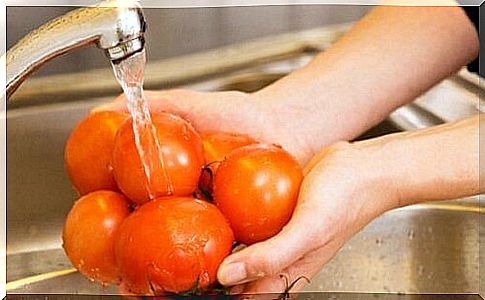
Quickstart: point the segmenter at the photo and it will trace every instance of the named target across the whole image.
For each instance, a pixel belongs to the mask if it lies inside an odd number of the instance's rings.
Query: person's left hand
[[[315,152],[306,134],[294,134],[294,130],[289,129],[295,127],[286,120],[292,116],[291,107],[283,107],[281,98],[276,98],[271,95],[260,96],[257,92],[251,94],[235,91],[211,92],[201,92],[179,89],[174,90],[152,91],[144,91],[151,113],[166,112],[175,114],[191,122],[197,130],[201,132],[220,131],[243,134],[247,135],[258,141],[281,145],[288,151],[303,165],[313,156]],[[127,110],[124,94],[122,94],[114,101],[97,107],[92,111],[115,110]],[[300,130],[309,131],[301,126],[297,126]]]
[[[226,258],[219,269],[218,278],[223,285],[234,286],[230,293],[282,293],[285,289],[285,281],[280,275],[286,276],[290,283],[302,276],[311,278],[331,259],[347,240],[377,216],[399,204],[397,191],[393,190],[394,185],[389,178],[384,177],[385,172],[380,170],[375,155],[377,147],[362,147],[358,144],[339,143],[324,150],[309,163],[305,171],[306,175],[301,187],[298,203],[292,218],[279,234],[265,241],[250,246]],[[294,287],[293,292],[302,288],[306,281],[300,280]]]

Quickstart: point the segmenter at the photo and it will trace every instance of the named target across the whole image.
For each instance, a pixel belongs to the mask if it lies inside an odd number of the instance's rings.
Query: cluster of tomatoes
[[[63,233],[63,247],[72,264],[84,275],[103,284],[119,284],[122,292],[143,295],[159,295],[169,293],[183,293],[196,287],[200,290],[207,290],[214,286],[219,265],[231,252],[236,241],[247,245],[262,241],[277,234],[291,217],[302,178],[302,171],[295,159],[280,147],[258,143],[249,137],[221,132],[199,133],[185,119],[166,113],[158,113],[152,115],[164,161],[162,170],[153,170],[166,176],[154,176],[156,192],[149,191],[147,178],[136,146],[131,117],[124,112],[97,112],[89,115],[72,131],[65,148],[65,165],[73,185],[81,196],[75,203],[67,217]]]

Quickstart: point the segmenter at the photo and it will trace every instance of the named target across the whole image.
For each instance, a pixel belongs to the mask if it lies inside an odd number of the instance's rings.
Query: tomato
[[[117,231],[125,218],[130,214],[128,200],[122,195],[118,193],[110,191],[98,191],[86,195],[80,198],[74,205],[68,215],[64,226],[63,235],[63,247],[73,266],[86,276],[92,279],[105,283],[119,283],[119,276],[114,254],[114,242]]]
[[[300,185],[303,177],[301,168],[296,160],[281,147],[257,144],[247,146],[234,150],[220,165],[214,179],[213,195],[215,203],[227,218],[234,232],[236,240],[249,245],[264,240],[277,234],[289,220],[296,204]]]
[[[209,132],[201,134],[203,143],[205,160],[207,163],[216,162],[222,162],[229,153],[235,149],[242,147],[247,145],[256,143],[257,142],[248,136],[239,134],[235,134],[223,132]]]
[[[256,143],[256,141],[245,135],[222,132],[207,132],[201,134],[204,150],[204,157],[207,164],[202,171],[198,186],[198,193],[205,198],[212,200],[213,180],[213,175],[217,170],[219,163],[223,161],[228,154],[232,151],[243,146]]]
[[[142,295],[158,295],[169,292],[174,293],[179,293],[192,289],[197,282],[199,288],[208,287],[216,281],[216,272],[223,259],[230,254],[233,241],[233,234],[227,220],[215,206],[207,202],[190,197],[177,197],[175,198],[159,198],[149,202],[138,208],[122,224],[115,247],[115,253],[122,280],[122,286],[125,291]]]
[[[166,196],[189,196],[195,191],[204,162],[202,142],[200,136],[188,122],[176,116],[164,113],[152,115],[153,124],[156,127],[164,162],[151,174],[154,184],[149,185],[135,142],[131,119],[122,125],[117,134],[113,154],[114,177],[119,187],[127,197],[138,204],[144,203],[155,197]],[[150,160],[159,162],[158,157],[152,157]],[[157,152],[153,154],[158,156]]]
[[[116,132],[120,126],[127,118],[126,114],[118,112],[97,112],[90,115],[79,123],[71,133],[66,143],[64,159],[66,168],[72,183],[76,190],[82,195],[86,194],[93,191],[102,189],[111,190],[117,190],[117,186],[112,174],[110,165]]]

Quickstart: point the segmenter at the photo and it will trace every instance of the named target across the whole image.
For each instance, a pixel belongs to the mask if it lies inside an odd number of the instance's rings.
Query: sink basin
[[[63,221],[77,196],[71,187],[63,166],[64,143],[75,124],[87,114],[92,107],[111,100],[116,94],[117,88],[95,97],[96,91],[85,92],[83,98],[76,94],[77,100],[70,102],[46,99],[54,90],[45,89],[37,95],[27,88],[27,92],[19,91],[26,104],[10,107],[7,113],[7,175],[7,283],[8,293],[116,294],[114,287],[103,288],[90,282],[74,271],[60,246]],[[374,221],[347,243],[334,259],[325,267],[306,289],[310,291],[397,293],[477,293],[479,289],[479,248],[481,216],[478,197],[408,207],[389,212]],[[438,124],[478,113],[479,105],[477,93],[482,91],[481,87],[473,83],[466,74],[452,76],[413,103],[394,112],[390,118],[358,138],[365,139],[403,130],[411,130]],[[286,57],[277,56],[272,60],[259,61],[217,73],[201,75],[185,84],[149,82],[152,88],[175,86],[204,90],[224,90],[233,89],[252,91],[261,88],[308,61],[315,52],[309,51],[298,51]],[[31,86],[47,85],[56,79],[40,78]],[[72,90],[76,91],[76,81],[70,78]]]

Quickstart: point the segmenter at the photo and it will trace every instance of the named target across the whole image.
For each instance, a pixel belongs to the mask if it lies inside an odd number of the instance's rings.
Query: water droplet
[[[413,238],[414,240],[415,234],[414,230],[410,229],[408,232],[408,239],[412,240]]]
[[[183,136],[184,140],[188,141],[190,140],[188,126],[187,124],[184,124],[183,129]]]
[[[419,267],[418,265],[418,276],[423,276],[424,272],[424,266],[420,265]]]

